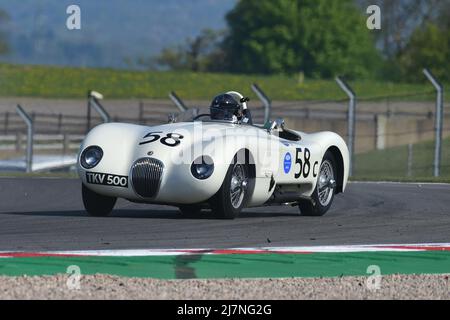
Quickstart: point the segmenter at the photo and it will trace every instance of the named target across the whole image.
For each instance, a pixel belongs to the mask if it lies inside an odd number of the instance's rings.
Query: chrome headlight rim
[[[193,163],[191,165],[191,173],[193,177],[199,180],[205,180],[211,177],[214,171],[214,163],[211,157],[203,155],[195,159]]]
[[[82,167],[89,170],[95,167],[99,164],[103,157],[103,152],[102,148],[96,145],[92,145],[84,149],[80,157],[80,163]],[[86,158],[90,158],[94,159],[91,161]]]

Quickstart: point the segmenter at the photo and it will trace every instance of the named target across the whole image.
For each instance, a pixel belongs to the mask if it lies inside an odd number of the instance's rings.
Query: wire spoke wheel
[[[318,187],[318,196],[320,204],[325,207],[329,204],[333,197],[334,189],[333,182],[335,178],[333,168],[331,162],[326,160],[322,163],[319,174]]]
[[[237,217],[245,206],[253,188],[252,181],[253,173],[250,168],[244,155],[247,157],[243,149],[242,153],[237,153],[229,165],[221,186],[217,192],[208,202],[213,212],[217,217],[225,219],[233,219]]]
[[[243,164],[235,164],[232,170],[230,189],[230,197],[232,206],[236,209],[240,207],[245,197],[247,187],[248,179],[246,173],[245,168]]]
[[[322,216],[330,209],[339,183],[336,180],[340,173],[336,169],[336,161],[333,152],[327,151],[324,156],[318,172],[317,181],[315,188],[310,199],[300,200],[299,203],[299,208],[302,216]]]

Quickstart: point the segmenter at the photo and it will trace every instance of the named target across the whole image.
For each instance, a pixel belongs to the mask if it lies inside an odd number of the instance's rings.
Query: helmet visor
[[[211,119],[214,120],[222,120],[229,121],[233,120],[234,112],[235,111],[234,109],[224,108],[212,106],[210,107],[210,111]]]

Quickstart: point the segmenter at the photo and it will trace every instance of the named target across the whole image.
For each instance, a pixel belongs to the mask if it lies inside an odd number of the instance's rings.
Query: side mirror
[[[268,131],[270,133],[275,130],[282,129],[284,129],[285,125],[285,123],[284,119],[278,118],[274,121],[273,121]]]
[[[170,113],[168,116],[168,123],[176,123],[177,121],[177,115],[174,113]]]

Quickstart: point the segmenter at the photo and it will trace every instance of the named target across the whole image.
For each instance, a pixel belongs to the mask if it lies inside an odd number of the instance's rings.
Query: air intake
[[[134,190],[139,196],[146,198],[152,198],[156,196],[158,192],[161,180],[164,165],[161,161],[151,158],[142,158],[135,162],[132,168],[132,182]]]

